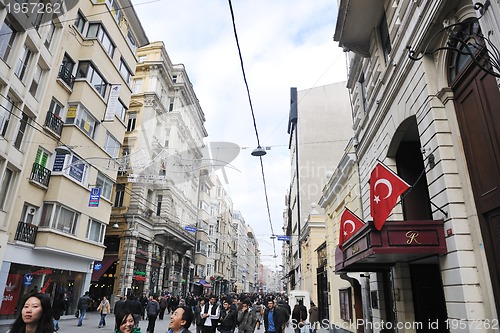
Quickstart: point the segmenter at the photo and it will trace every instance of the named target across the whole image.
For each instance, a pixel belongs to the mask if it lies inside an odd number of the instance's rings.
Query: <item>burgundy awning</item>
[[[118,260],[118,256],[104,256],[102,261],[98,261],[94,262],[94,269],[92,273],[92,277],[91,281],[98,281],[100,278],[114,262]],[[100,269],[96,270],[96,269],[100,264]]]
[[[420,259],[434,255],[439,255],[447,253],[446,243],[444,233],[443,220],[430,220],[420,221],[387,221],[380,231],[376,230],[371,220],[354,235],[344,243],[344,248],[342,252],[337,246],[335,256],[335,272],[373,272],[386,270],[398,262],[408,262]]]

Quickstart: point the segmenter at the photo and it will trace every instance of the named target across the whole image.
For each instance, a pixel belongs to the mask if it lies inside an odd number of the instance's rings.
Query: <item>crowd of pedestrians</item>
[[[164,320],[166,314],[170,319],[168,333],[188,333],[192,323],[195,327],[195,333],[234,333],[236,329],[240,333],[283,333],[285,329],[291,323],[296,333],[316,333],[318,317],[318,307],[311,301],[309,311],[301,300],[291,309],[286,299],[258,294],[247,294],[223,296],[219,298],[214,295],[204,296],[198,296],[188,295],[184,298],[164,294],[157,298],[144,295],[138,298],[131,295],[127,297],[120,297],[112,307],[109,300],[105,296],[100,300],[97,310],[100,315],[99,328],[106,326],[106,316],[113,310],[115,317],[114,333],[141,333],[139,326],[141,320],[148,320],[146,333],[154,333],[157,319]],[[49,296],[39,293],[34,293],[27,298],[22,309],[13,325],[9,333],[53,333],[59,331],[59,322],[61,315],[67,311],[67,306],[64,295],[57,296],[52,303]],[[92,302],[88,291],[78,299],[77,308],[77,326],[82,326],[87,312]],[[308,332],[304,328],[309,317]]]

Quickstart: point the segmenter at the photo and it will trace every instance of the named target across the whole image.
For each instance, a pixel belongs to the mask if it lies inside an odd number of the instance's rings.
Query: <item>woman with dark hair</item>
[[[22,305],[21,311],[19,311],[18,316],[12,325],[9,331],[11,333],[54,333],[54,324],[53,319],[50,299],[48,295],[39,293],[28,295]]]
[[[140,327],[138,327],[138,323],[135,318],[133,313],[129,309],[125,309],[117,314],[115,318],[115,328],[114,333],[141,333]]]

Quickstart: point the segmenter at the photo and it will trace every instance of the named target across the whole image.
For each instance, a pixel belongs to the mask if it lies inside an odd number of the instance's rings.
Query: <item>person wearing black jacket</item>
[[[220,314],[219,322],[219,326],[216,328],[222,333],[233,333],[237,324],[238,324],[237,317],[237,312],[231,309],[231,304],[226,300],[224,300],[223,305],[223,309]]]
[[[294,329],[295,333],[300,333],[301,329],[305,324],[308,314],[307,309],[303,304],[303,300],[298,300],[298,302],[294,307],[294,308],[292,312],[292,326]]]
[[[265,331],[267,333],[283,333],[283,327],[286,321],[286,315],[282,312],[286,312],[286,310],[280,308],[275,304],[273,300],[268,300],[267,307],[263,315]]]
[[[133,313],[135,321],[137,325],[136,327],[138,327],[139,322],[142,318],[143,312],[142,306],[139,300],[138,300],[132,295],[130,295],[125,302],[124,306],[132,313]]]

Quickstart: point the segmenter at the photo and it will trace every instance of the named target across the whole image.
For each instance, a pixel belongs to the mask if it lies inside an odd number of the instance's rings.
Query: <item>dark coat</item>
[[[237,316],[237,312],[233,310],[230,307],[229,311],[223,310],[221,312],[219,322],[219,326],[221,331],[234,331],[235,328],[238,323]]]
[[[88,309],[90,305],[91,299],[89,296],[90,295],[83,295],[78,301],[78,303],[77,308],[81,311],[86,310]]]
[[[66,305],[65,301],[63,297],[59,297],[54,299],[52,307],[53,315],[53,316],[55,320],[59,320],[61,316],[66,310]]]
[[[273,314],[273,318],[275,326],[275,332],[278,333],[282,333],[283,325],[286,323],[287,319],[287,315],[285,315],[286,310],[279,308],[281,307],[275,306],[274,309]],[[268,332],[269,321],[268,319],[270,310],[267,307],[263,315],[265,331]]]
[[[292,312],[292,322],[298,323],[302,321],[306,321],[306,320],[308,316],[307,310],[305,306],[300,304],[296,304]]]

